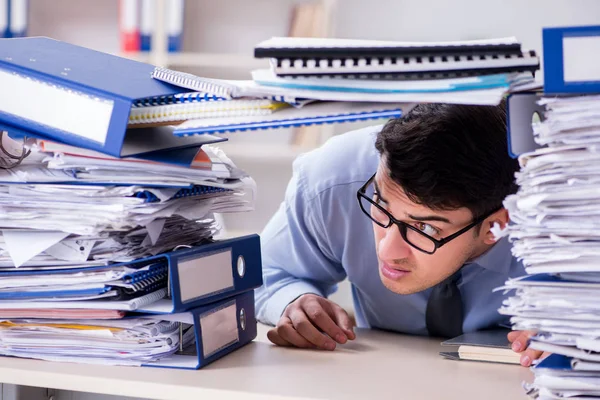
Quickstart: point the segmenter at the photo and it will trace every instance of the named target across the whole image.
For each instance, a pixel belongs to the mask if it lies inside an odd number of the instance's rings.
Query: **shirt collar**
[[[485,269],[500,273],[507,273],[513,261],[513,257],[511,251],[512,246],[507,237],[503,237],[496,242],[493,246],[480,256],[466,263],[465,265],[472,264],[476,264]]]

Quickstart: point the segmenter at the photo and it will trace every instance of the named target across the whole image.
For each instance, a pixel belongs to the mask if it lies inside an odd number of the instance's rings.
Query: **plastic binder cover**
[[[254,291],[251,290],[206,306],[200,307],[184,313],[156,316],[157,319],[181,322],[183,326],[188,325],[194,326],[195,344],[181,350],[174,355],[156,362],[142,365],[150,367],[164,367],[190,369],[199,369],[216,360],[249,343],[257,337],[257,326],[254,303]]]
[[[129,114],[133,105],[141,101],[172,96],[189,91],[152,78],[153,66],[47,38],[33,37],[34,38],[0,39],[0,129],[15,135],[39,137],[108,154],[117,157],[133,156],[155,151],[196,146],[213,142],[215,138],[177,138],[172,135],[173,127],[154,127],[139,129],[128,129]]]
[[[52,274],[78,271],[85,272],[105,270],[112,267],[127,266],[134,268],[141,268],[151,265],[163,265],[167,267],[168,273],[167,286],[145,295],[128,300],[79,300],[75,299],[67,301],[53,300],[28,300],[24,301],[14,300],[0,300],[0,309],[95,309],[133,311],[156,314],[164,314],[187,311],[196,307],[215,302],[258,287],[262,284],[262,266],[259,236],[254,234],[174,251],[130,262],[114,264],[107,267],[91,267],[75,270],[14,271],[9,274],[13,276],[33,274],[51,276]]]

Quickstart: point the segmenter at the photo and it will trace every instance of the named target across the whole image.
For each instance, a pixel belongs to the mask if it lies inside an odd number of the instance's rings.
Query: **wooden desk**
[[[266,338],[266,327],[259,325],[259,335],[256,341],[200,370],[193,371],[131,367],[92,366],[0,357],[0,381],[4,383],[154,399],[242,399],[246,400],[293,399],[463,399],[528,399],[521,386],[522,381],[532,379],[529,369],[519,366],[445,360],[438,355],[440,341],[369,330],[357,330],[357,340],[339,347],[333,352],[328,352],[281,348],[271,345]]]

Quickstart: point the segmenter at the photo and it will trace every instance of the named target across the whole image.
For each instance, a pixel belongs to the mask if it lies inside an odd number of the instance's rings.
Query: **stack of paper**
[[[531,340],[530,348],[553,353],[552,358],[541,363],[534,368],[536,377],[530,392],[545,398],[562,398],[576,395],[600,399],[600,207],[600,108],[600,96],[578,96],[574,97],[546,97],[539,101],[546,109],[543,122],[534,123],[535,141],[544,147],[520,156],[521,169],[517,176],[520,191],[504,200],[513,223],[508,230],[515,256],[522,259],[528,275],[508,281],[503,289],[515,290],[516,294],[505,301],[500,312],[511,316],[513,328],[519,330],[533,330],[539,332]]]
[[[176,128],[174,133],[178,136],[188,136],[200,133],[216,133],[398,117],[410,110],[412,103],[427,102],[491,105],[498,104],[507,92],[537,87],[532,75],[539,69],[539,59],[534,51],[524,51],[516,38],[455,42],[425,43],[386,42],[370,40],[320,39],[310,38],[276,37],[260,43],[255,47],[255,57],[271,59],[271,69],[252,71],[252,80],[222,80],[206,78],[158,67],[153,75],[156,79],[204,94],[216,96],[234,104],[245,99],[285,101],[293,107],[278,107],[277,112],[233,117],[225,116],[192,119]]]
[[[0,355],[42,359],[50,361],[65,361],[92,364],[126,365],[139,366],[146,363],[155,362],[174,354],[182,347],[188,347],[194,344],[195,338],[192,325],[186,324],[184,334],[180,336],[180,323],[167,320],[162,320],[158,317],[150,318],[146,317],[115,320],[59,320],[30,319],[8,320],[0,322]]]
[[[256,335],[253,289],[262,284],[259,237],[255,235],[219,240],[214,239],[220,230],[214,213],[253,211],[256,191],[254,180],[232,162],[215,144],[227,140],[209,135],[189,139],[173,137],[173,126],[191,119],[212,116],[264,115],[296,105],[268,99],[224,100],[211,95],[193,93],[152,79],[153,66],[45,38],[0,40],[0,179],[0,355],[73,362],[199,368],[250,342]]]

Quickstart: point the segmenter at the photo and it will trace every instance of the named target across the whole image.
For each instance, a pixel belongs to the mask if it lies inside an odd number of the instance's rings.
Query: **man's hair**
[[[519,169],[518,160],[510,158],[507,148],[506,127],[506,106],[504,101],[498,106],[479,106],[444,104],[426,104],[418,105],[404,117],[388,121],[377,136],[376,147],[379,152],[392,180],[402,188],[410,200],[435,210],[448,210],[466,207],[471,210],[474,219],[502,206],[502,202],[507,195],[516,192],[515,173]]]

